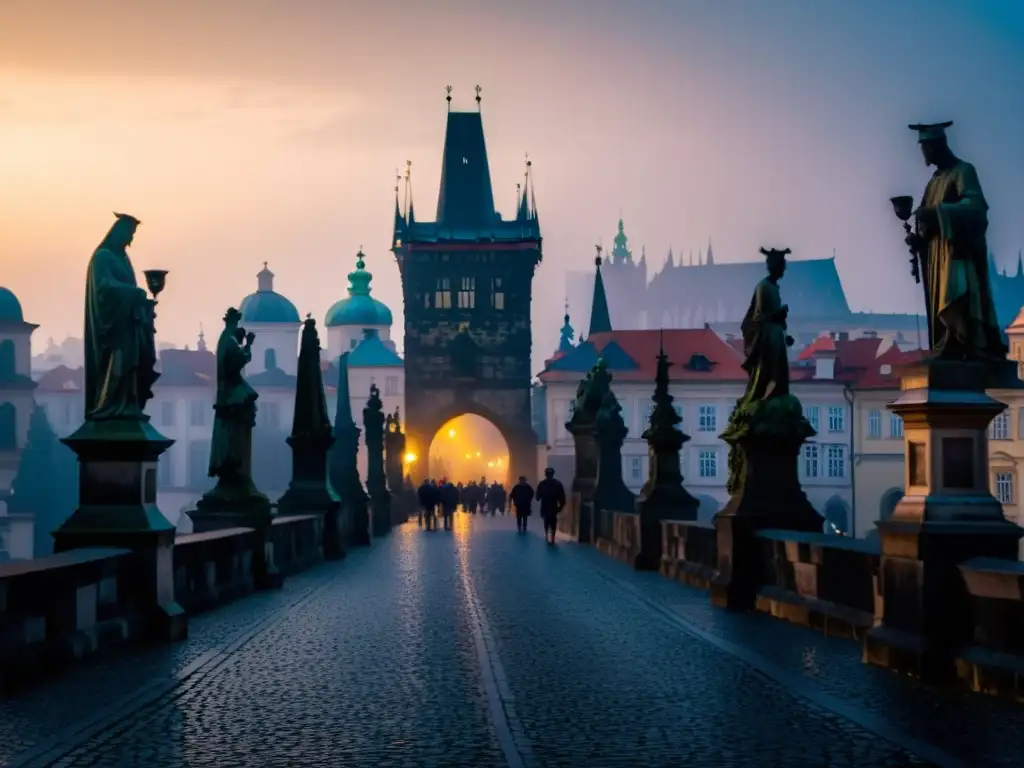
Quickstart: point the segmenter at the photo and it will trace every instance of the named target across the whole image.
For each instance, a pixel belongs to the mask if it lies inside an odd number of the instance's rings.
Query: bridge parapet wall
[[[35,677],[52,673],[94,654],[138,640],[143,635],[144,623],[133,595],[134,557],[130,549],[82,548],[34,560],[10,562],[0,565],[0,688],[13,687]]]

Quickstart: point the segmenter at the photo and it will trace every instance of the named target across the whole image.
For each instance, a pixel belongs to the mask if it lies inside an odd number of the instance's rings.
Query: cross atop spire
[[[446,100],[449,112],[451,111],[452,93],[453,87],[450,85],[446,85],[445,89],[446,91]]]
[[[482,88],[479,84],[474,87],[476,97],[475,95],[475,100],[477,104],[478,110],[479,112],[481,108],[481,104],[482,98],[481,96]]]

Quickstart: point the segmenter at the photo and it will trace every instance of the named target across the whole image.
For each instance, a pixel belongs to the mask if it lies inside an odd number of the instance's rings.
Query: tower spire
[[[602,256],[601,258],[602,247],[597,244],[595,262],[596,270],[588,339],[596,333],[610,332],[612,328],[606,293],[601,271]]]
[[[570,323],[568,298],[566,296],[565,305],[565,313],[563,319],[563,325],[560,334],[559,345],[557,349],[557,353],[563,354],[572,350],[574,346],[573,342],[575,334],[574,330]]]
[[[525,153],[525,160],[524,179],[522,184],[517,184],[517,221],[524,222],[530,220],[530,213],[528,201],[528,189],[530,181],[530,171],[531,163],[529,159],[529,153]]]
[[[478,83],[474,88],[476,96],[475,95],[475,100],[477,104],[478,112],[481,111],[481,104],[482,98],[481,96],[482,88]]]
[[[1016,278],[1020,279],[1024,277],[1024,255],[1019,249],[1018,254],[1018,258]]]
[[[451,108],[452,96],[451,96],[453,88],[451,85],[446,85],[445,89],[446,91],[446,96],[447,108],[449,113],[451,112]]]
[[[714,266],[714,260],[712,246],[711,238],[709,236],[709,243],[707,253],[706,264],[710,266]]]
[[[406,217],[406,223],[412,225],[415,221],[414,211],[413,192],[411,181],[411,173],[412,161],[408,159],[406,163],[405,178]]]

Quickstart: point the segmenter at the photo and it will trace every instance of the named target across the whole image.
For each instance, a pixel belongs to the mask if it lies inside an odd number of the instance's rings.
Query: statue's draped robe
[[[925,188],[921,208],[935,208],[938,221],[937,232],[923,234],[928,238],[923,257],[931,335],[930,344],[933,352],[941,354],[950,342],[959,350],[974,352],[986,357],[1004,357],[1006,351],[995,310],[988,268],[986,237],[988,208],[975,168],[967,162],[959,160],[950,167],[937,170]]]
[[[153,316],[145,291],[138,286],[134,270],[125,250],[103,241],[90,259],[87,274],[84,332],[84,364],[85,414],[93,419],[140,418],[148,400],[152,398],[152,388],[158,376],[154,370],[156,361]]]
[[[251,351],[239,345],[235,336],[236,326],[230,325],[221,333],[217,348],[217,389],[209,471],[210,477],[247,479],[251,477],[251,449],[252,431],[255,425],[257,392],[242,378],[242,371],[251,359]]]
[[[747,402],[789,394],[789,366],[786,343],[786,325],[782,318],[782,303],[778,284],[765,277],[758,283],[741,326],[744,344],[745,358],[743,365],[749,376],[748,386],[743,400]]]

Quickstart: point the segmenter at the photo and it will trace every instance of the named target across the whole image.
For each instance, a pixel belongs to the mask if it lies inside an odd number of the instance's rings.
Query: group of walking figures
[[[548,542],[554,544],[558,515],[567,503],[563,484],[554,477],[555,471],[549,467],[535,490],[528,482],[526,476],[520,476],[518,483],[507,494],[502,484],[495,483],[488,485],[484,477],[479,484],[472,482],[465,486],[460,483],[454,484],[446,479],[425,479],[417,491],[419,506],[419,524],[430,530],[436,529],[436,519],[438,508],[442,515],[444,530],[451,530],[455,511],[461,506],[464,512],[470,514],[504,514],[507,501],[515,513],[518,532],[527,532],[527,520],[531,516],[534,500],[538,503]]]

